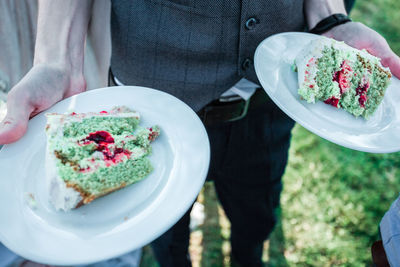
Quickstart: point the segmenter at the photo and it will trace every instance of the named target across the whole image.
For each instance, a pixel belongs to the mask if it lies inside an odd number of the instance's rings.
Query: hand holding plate
[[[361,23],[357,22],[349,22],[335,27],[323,34],[328,37],[333,38],[337,40],[342,41],[355,48],[360,49],[365,49],[373,55],[382,59],[382,63],[385,67],[389,67],[391,71],[396,77],[400,78],[400,58],[392,51],[384,37],[375,31]]]
[[[7,104],[7,115],[0,124],[0,144],[6,144],[14,142],[21,138],[26,132],[29,119],[42,111],[47,109],[59,101],[72,95],[82,92],[86,89],[86,83],[83,77],[72,78],[62,67],[48,64],[40,64],[33,67],[23,79],[16,85],[12,88],[8,95]]]

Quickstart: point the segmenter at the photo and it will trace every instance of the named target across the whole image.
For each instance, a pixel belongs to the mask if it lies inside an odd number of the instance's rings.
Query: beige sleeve
[[[0,7],[0,99],[5,100],[6,94],[29,70],[32,66],[34,53],[34,44],[36,31],[38,4],[37,0],[0,0]],[[96,0],[93,6],[93,15],[90,22],[85,58],[85,64],[84,68],[87,81],[88,89],[90,89],[107,86],[107,77],[111,53],[110,26],[109,20],[111,7],[110,0]]]

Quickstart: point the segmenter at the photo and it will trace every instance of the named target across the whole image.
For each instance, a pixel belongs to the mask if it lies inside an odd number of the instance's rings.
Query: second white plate
[[[298,88],[298,82],[297,73],[291,69],[297,54],[312,40],[321,37],[313,34],[293,32],[274,35],[261,42],[255,53],[254,61],[256,72],[262,86],[273,101],[291,118],[312,132],[336,144],[356,150],[377,153],[384,153],[400,151],[400,81],[393,77],[390,85],[387,89],[384,99],[374,115],[368,120],[361,118],[356,118],[343,110],[335,108],[322,102],[310,104],[300,98],[297,92]]]

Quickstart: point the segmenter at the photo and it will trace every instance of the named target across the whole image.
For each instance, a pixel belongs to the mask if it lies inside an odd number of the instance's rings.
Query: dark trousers
[[[206,126],[211,146],[211,161],[208,179],[213,180],[218,197],[231,223],[231,235],[232,257],[244,267],[261,266],[263,243],[268,237],[276,223],[275,210],[279,205],[279,199],[282,186],[281,179],[287,162],[290,139],[290,135],[294,122],[282,112],[266,97],[265,103],[255,108],[250,107],[246,118],[233,122],[226,122],[211,126]],[[191,266],[188,250],[190,232],[189,228],[190,212],[189,210],[179,222],[151,244],[161,267],[170,267]]]

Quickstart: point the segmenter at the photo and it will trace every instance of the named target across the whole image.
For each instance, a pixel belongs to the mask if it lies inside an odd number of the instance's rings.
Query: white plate
[[[130,86],[121,86],[101,89],[85,92],[62,101],[45,112],[65,112],[71,110],[82,112],[108,110],[117,105],[126,105],[141,113],[141,126],[160,125],[162,135],[152,144],[154,153],[149,157],[155,169],[147,178],[135,184],[94,201],[88,205],[69,212],[57,212],[49,204],[45,188],[44,165],[46,139],[44,130],[46,122],[44,114],[39,114],[29,122],[29,129],[25,136],[16,143],[4,146],[0,153],[0,240],[9,248],[19,255],[41,263],[70,265],[75,264],[87,264],[120,255],[147,244],[171,227],[184,213],[194,201],[205,180],[209,165],[210,153],[208,137],[202,123],[195,113],[185,104],[171,95],[152,89]],[[29,194],[33,195],[37,203],[36,207],[30,204]]]
[[[297,73],[292,70],[292,65],[297,54],[308,42],[321,36],[305,33],[281,33],[270,37],[261,42],[256,51],[254,61],[256,72],[262,86],[273,101],[291,118],[312,132],[334,143],[356,150],[377,153],[395,152],[400,150],[400,81],[395,78],[391,78],[391,84],[387,89],[384,99],[374,115],[368,120],[355,117],[341,109],[335,108],[320,101],[315,104],[309,104],[300,98],[297,92],[298,86]]]

